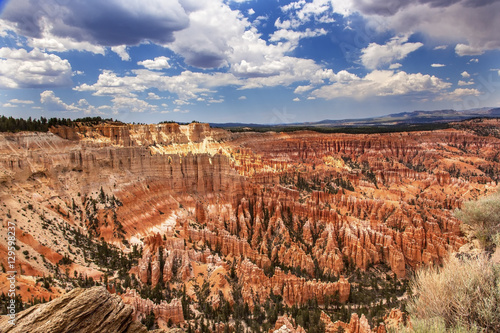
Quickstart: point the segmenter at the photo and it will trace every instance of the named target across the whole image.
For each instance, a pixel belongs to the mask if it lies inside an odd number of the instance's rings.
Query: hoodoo
[[[33,306],[18,315],[17,332],[42,329],[56,332],[61,325],[78,325],[77,318],[93,324],[94,331],[128,332],[140,320],[149,328],[196,327],[200,313],[220,330],[235,330],[241,318],[262,317],[269,330],[279,321],[298,330],[305,326],[296,320],[310,315],[330,327],[363,331],[367,326],[378,327],[389,308],[397,308],[406,297],[407,275],[412,270],[442,262],[449,252],[458,250],[466,241],[452,212],[466,201],[493,192],[498,183],[500,138],[478,134],[475,123],[455,129],[379,134],[324,134],[306,131],[287,133],[233,133],[203,124],[132,125],[103,122],[97,125],[53,126],[48,133],[4,133],[0,135],[0,212],[4,227],[9,220],[16,225],[19,294],[26,306],[54,297],[54,302]],[[96,285],[106,286],[114,295],[110,295],[104,288],[71,289]],[[8,244],[1,238],[0,253],[7,253]],[[496,129],[497,123],[487,121],[481,125]],[[109,321],[104,309],[118,320]],[[7,273],[0,273],[1,281],[6,281]],[[6,256],[2,256],[2,266],[7,267]],[[101,300],[90,305],[94,296]]]

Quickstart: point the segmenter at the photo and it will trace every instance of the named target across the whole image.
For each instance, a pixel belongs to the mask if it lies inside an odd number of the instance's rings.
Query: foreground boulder
[[[6,317],[0,319],[0,332],[5,333],[49,333],[60,333],[67,332],[92,333],[96,332],[105,333],[147,333],[147,328],[132,318],[133,307],[125,305],[119,296],[110,294],[104,287],[94,287],[89,289],[78,288],[47,303],[31,307],[21,312],[16,315],[16,325],[12,326]]]

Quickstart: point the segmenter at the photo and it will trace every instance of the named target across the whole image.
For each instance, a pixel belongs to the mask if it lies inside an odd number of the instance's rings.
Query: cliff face
[[[104,270],[83,251],[77,251],[84,243],[79,235],[112,243],[127,255],[142,247],[142,251],[128,271],[137,281],[136,289],[122,292],[123,301],[133,306],[135,318],[144,318],[152,311],[160,321],[179,323],[185,320],[178,294],[167,302],[154,302],[142,298],[138,289],[160,287],[185,291],[186,297],[199,301],[200,290],[213,307],[235,302],[235,286],[240,286],[242,298],[250,307],[263,303],[272,295],[280,295],[287,305],[301,305],[315,299],[320,305],[335,296],[342,303],[350,297],[354,272],[382,267],[388,275],[403,278],[409,271],[423,265],[440,263],[449,251],[455,250],[465,243],[452,212],[465,201],[495,190],[500,172],[498,157],[500,139],[466,130],[453,129],[440,131],[367,135],[323,134],[309,132],[233,134],[201,124],[170,124],[152,125],[105,124],[96,126],[56,127],[49,133],[0,134],[0,210],[3,226],[10,220],[17,222],[19,246],[29,253],[18,259],[25,275],[55,275],[55,267],[65,255],[73,262],[57,273],[60,277],[68,267],[68,273],[102,279]],[[0,253],[7,253],[7,243],[0,238]]]
[[[210,128],[208,124],[196,123],[192,123],[188,125],[180,125],[176,123],[169,123],[154,125],[134,125],[128,124],[117,123],[113,124],[105,124],[92,126],[78,125],[74,127],[60,126],[50,128],[50,132],[68,140],[76,140],[93,141],[94,143],[109,144],[127,147],[134,146],[143,146],[179,144],[185,144],[195,142],[202,142],[206,139],[219,141],[230,137],[229,133],[223,130]]]

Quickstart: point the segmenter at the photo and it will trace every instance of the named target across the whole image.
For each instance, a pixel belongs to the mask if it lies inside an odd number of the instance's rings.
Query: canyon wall
[[[500,139],[464,129],[364,135],[307,133],[232,133],[203,124],[179,124],[137,125],[110,123],[92,126],[54,127],[47,133],[0,134],[0,212],[4,229],[9,219],[18,224],[20,246],[27,254],[18,258],[25,275],[41,276],[56,273],[55,267],[65,255],[72,261],[67,271],[100,279],[106,271],[79,248],[78,233],[97,241],[107,241],[128,255],[134,247],[143,249],[129,273],[135,276],[139,287],[165,287],[184,291],[193,300],[201,288],[208,283],[208,299],[214,307],[234,300],[234,286],[239,284],[244,301],[250,306],[263,303],[273,294],[282,296],[287,305],[302,305],[314,299],[322,305],[328,295],[346,303],[351,294],[353,273],[380,269],[389,276],[405,278],[409,272],[422,266],[441,263],[447,254],[465,243],[453,211],[467,201],[495,191],[500,173]],[[179,299],[157,303],[142,298],[137,290],[129,289],[122,292],[123,301],[133,306],[135,317],[142,319],[152,311],[159,320],[180,323],[185,320]],[[7,243],[0,239],[0,253],[6,253]]]

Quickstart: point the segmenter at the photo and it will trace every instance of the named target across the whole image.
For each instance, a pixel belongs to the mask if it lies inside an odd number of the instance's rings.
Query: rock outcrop
[[[173,299],[170,303],[163,301],[159,304],[154,304],[150,299],[143,299],[137,294],[136,290],[127,289],[127,290],[121,297],[124,303],[130,305],[133,309],[133,318],[140,321],[140,320],[145,318],[145,316],[153,312],[157,321],[166,325],[169,321],[174,324],[183,323],[184,321],[181,300],[179,299]]]
[[[405,319],[405,315],[401,310],[393,308],[384,318],[384,326],[386,329],[390,329],[392,331],[396,331],[401,328],[406,326],[407,327],[411,329],[412,325],[409,319]]]
[[[67,140],[84,140],[97,142],[105,144],[108,143],[125,147],[134,146],[142,146],[180,144],[184,144],[192,142],[201,142],[206,139],[217,140],[226,139],[230,137],[229,133],[223,130],[210,128],[209,124],[203,123],[193,123],[186,125],[180,125],[176,123],[168,123],[153,125],[135,125],[120,123],[106,123],[104,124],[89,126],[81,124],[76,124],[72,127],[64,126],[51,127],[49,131]]]
[[[299,324],[296,328],[293,323],[292,325],[293,319],[286,315],[285,315],[278,317],[278,318],[275,324],[275,329],[272,333],[304,333],[306,332],[303,327],[302,328]]]
[[[332,322],[330,319],[323,311],[320,318],[325,326],[325,331],[329,333],[335,333],[340,330],[346,333],[386,333],[388,329],[391,332],[396,332],[404,328],[412,330],[411,322],[405,318],[405,314],[399,309],[392,308],[388,314],[384,318],[384,322],[379,325],[372,328],[369,324],[367,319],[363,314],[360,318],[356,313],[352,313],[349,323],[345,323],[341,321]]]
[[[133,311],[132,307],[125,305],[119,296],[112,295],[103,287],[95,287],[88,289],[76,289],[55,299],[48,303],[35,305],[17,314],[15,327],[11,325],[4,316],[0,322],[0,332],[5,333],[63,333],[68,332],[91,333],[99,332],[104,333],[147,333],[147,328],[138,322],[133,320]]]
[[[306,304],[309,300],[316,299],[319,305],[324,304],[325,297],[327,296],[332,298],[336,296],[340,302],[346,302],[349,297],[350,291],[350,285],[344,277],[341,277],[338,282],[330,283],[313,280],[308,280],[296,276],[290,273],[286,274],[280,269],[276,268],[273,276],[269,278],[264,274],[263,270],[248,260],[245,260],[239,264],[237,274],[242,286],[242,295],[246,303],[252,305],[256,302],[263,303],[268,299],[271,294],[281,295],[286,305],[301,305]]]
[[[329,317],[322,313],[321,319],[325,324],[325,332],[332,333],[340,331],[347,333],[371,333],[373,332],[368,322],[367,318],[363,314],[360,318],[355,312],[351,316],[349,323],[345,323],[340,321],[336,321],[335,323],[332,323]],[[379,333],[378,330],[375,332]]]

